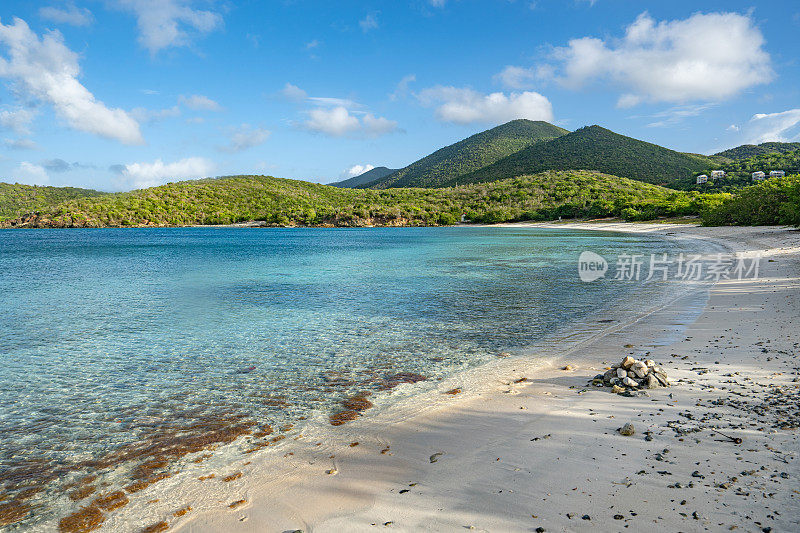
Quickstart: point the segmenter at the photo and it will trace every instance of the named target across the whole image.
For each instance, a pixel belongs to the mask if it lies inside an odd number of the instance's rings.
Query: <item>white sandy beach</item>
[[[652,341],[673,327],[681,301],[554,358],[545,365],[506,360],[475,390],[447,397],[448,401],[392,421],[363,419],[341,426],[340,437],[321,443],[311,433],[291,443],[291,452],[241,459],[213,479],[173,485],[169,503],[154,502],[147,508],[134,504],[105,524],[108,529],[129,530],[145,516],[151,521],[165,520],[171,529],[190,532],[311,531],[641,531],[800,531],[800,482],[798,428],[800,329],[800,232],[781,228],[702,228],[691,225],[593,224],[546,225],[559,227],[658,232],[719,240],[737,250],[762,251],[760,280],[722,280],[713,287],[703,313],[667,346]],[[649,391],[646,397],[624,397],[586,385],[592,377],[628,354],[646,354],[666,368],[673,386]],[[211,508],[192,500],[210,489],[219,502]],[[629,421],[637,432],[628,438],[615,431]],[[226,484],[219,479],[238,470],[244,475]],[[194,509],[178,518],[171,512],[187,505]],[[740,445],[714,432],[715,428],[742,441]],[[458,383],[443,383],[438,394]]]

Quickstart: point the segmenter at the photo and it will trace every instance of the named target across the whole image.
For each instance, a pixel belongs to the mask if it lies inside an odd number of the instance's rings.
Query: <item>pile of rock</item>
[[[614,365],[603,374],[599,374],[592,380],[592,384],[599,387],[612,387],[612,392],[619,393],[629,390],[652,389],[670,386],[666,372],[652,360],[641,361],[627,355],[620,363]]]

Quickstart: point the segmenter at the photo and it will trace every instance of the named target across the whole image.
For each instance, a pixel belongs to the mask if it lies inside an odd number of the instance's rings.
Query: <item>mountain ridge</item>
[[[376,189],[410,187],[440,187],[443,183],[455,180],[460,176],[492,163],[529,145],[550,140],[569,133],[567,130],[543,121],[532,121],[525,119],[517,119],[475,134],[450,145],[441,148],[386,177],[364,184],[358,187]]]

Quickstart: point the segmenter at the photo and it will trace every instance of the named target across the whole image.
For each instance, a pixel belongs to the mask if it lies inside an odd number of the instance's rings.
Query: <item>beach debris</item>
[[[232,509],[235,509],[247,503],[247,499],[241,499],[230,503],[228,507]]]
[[[715,429],[714,432],[734,443],[736,444],[740,444],[744,441],[740,438],[736,437],[732,437],[723,433],[718,430]]]
[[[335,467],[328,470],[326,470],[326,474],[331,475],[337,475],[338,473],[338,469],[336,469]]]
[[[634,426],[630,423],[626,423],[620,428],[618,428],[618,431],[621,435],[626,436],[630,436],[634,435],[635,431]]]
[[[565,371],[570,371],[574,370],[574,366],[569,364],[567,364],[561,369]]]
[[[452,395],[456,395],[461,393],[463,389],[459,388],[455,388],[445,392],[444,394]]]
[[[433,454],[432,454],[429,459],[430,463],[436,463],[439,459],[440,457],[444,455],[444,452],[438,452]]]
[[[613,393],[631,396],[636,394],[626,394],[644,389],[653,389],[671,386],[666,373],[654,360],[638,360],[630,356],[625,356],[621,362],[614,365],[603,373],[595,375],[590,383],[595,386],[611,387]]]

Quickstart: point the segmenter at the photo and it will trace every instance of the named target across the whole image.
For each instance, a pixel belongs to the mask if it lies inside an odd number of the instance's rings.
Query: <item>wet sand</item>
[[[311,432],[290,443],[285,453],[238,461],[211,479],[169,484],[171,507],[196,509],[177,516],[168,507],[132,505],[104,525],[110,530],[135,530],[161,520],[179,531],[465,531],[612,531],[657,529],[668,531],[795,531],[800,529],[800,490],[798,462],[800,319],[800,232],[778,228],[700,228],[688,225],[632,224],[562,224],[546,226],[657,232],[723,241],[736,250],[763,251],[760,280],[722,280],[714,286],[704,311],[673,343],[654,343],[683,314],[681,301],[544,362],[508,361],[471,392],[466,383],[443,382],[438,393],[449,400],[415,412],[397,411],[345,424],[334,437],[322,442]],[[644,355],[664,366],[674,386],[648,391],[648,396],[624,397],[586,384],[591,378],[626,355]],[[629,422],[635,426],[634,436],[621,436],[616,429]],[[218,502],[208,508],[209,493]]]

